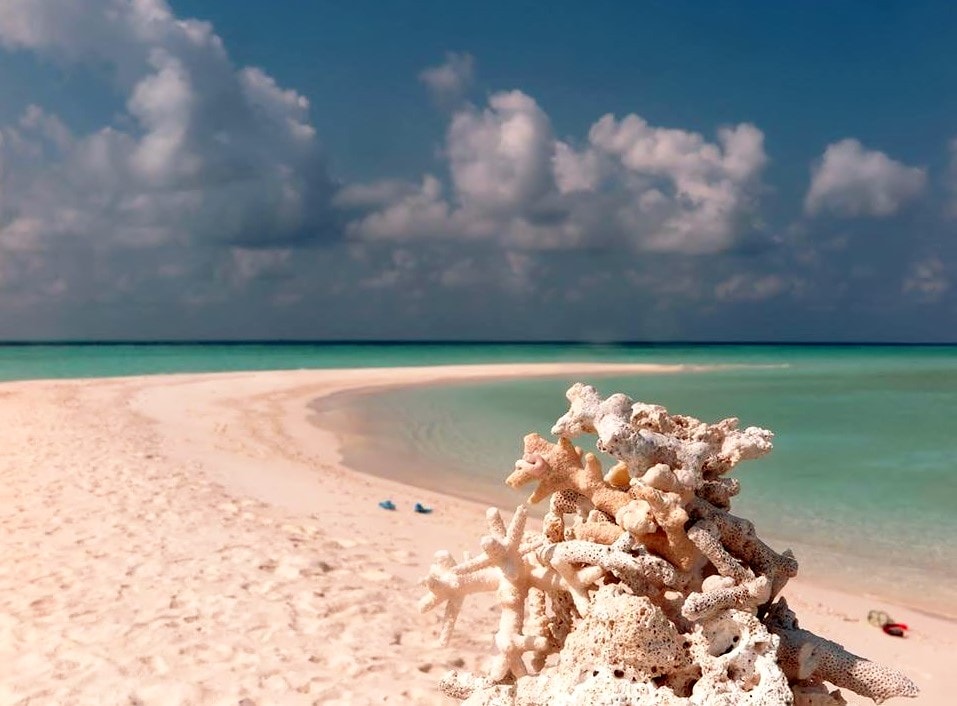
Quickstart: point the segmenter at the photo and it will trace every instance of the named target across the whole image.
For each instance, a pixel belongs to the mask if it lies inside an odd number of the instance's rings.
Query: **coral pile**
[[[447,552],[439,552],[424,583],[428,591],[419,606],[424,611],[446,604],[441,639],[447,643],[466,595],[494,591],[502,613],[494,639],[496,654],[486,675],[452,672],[443,677],[441,689],[468,706],[527,706],[551,704],[683,705],[838,706],[846,703],[837,689],[830,691],[824,682],[881,701],[897,696],[916,696],[919,690],[906,676],[847,652],[841,646],[802,629],[779,592],[799,567],[790,551],[779,553],[760,540],[750,522],[730,513],[731,498],[739,492],[739,481],[726,476],[739,461],[761,457],[771,451],[772,432],[752,426],[741,430],[735,418],[709,424],[616,394],[604,400],[592,386],[576,384],[566,392],[571,408],[552,428],[557,444],[533,433],[524,438],[524,454],[506,481],[513,488],[536,483],[528,502],[550,501],[541,533],[525,533],[527,505],[519,506],[507,525],[498,510],[490,509],[481,553],[458,562]],[[605,474],[596,456],[575,446],[570,440],[583,434],[597,435],[597,449],[619,460]]]

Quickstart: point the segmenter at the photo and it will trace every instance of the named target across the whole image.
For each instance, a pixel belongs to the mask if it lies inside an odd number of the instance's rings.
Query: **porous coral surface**
[[[791,551],[777,552],[759,538],[752,523],[729,512],[740,485],[727,475],[740,461],[759,458],[771,451],[772,432],[755,427],[741,429],[735,417],[710,424],[617,394],[603,399],[595,388],[579,383],[568,389],[569,410],[553,426],[554,442],[534,433],[525,437],[523,455],[506,481],[512,488],[535,484],[528,503],[550,500],[541,533],[525,533],[527,504],[518,507],[507,525],[498,510],[490,509],[481,553],[457,563],[447,551],[438,553],[424,583],[428,592],[419,606],[425,611],[446,604],[440,639],[447,641],[466,595],[481,591],[495,592],[500,610],[499,626],[493,638],[495,653],[486,674],[449,672],[439,684],[445,693],[469,706],[607,705],[626,706],[784,706],[838,706],[845,703],[838,686],[880,702],[896,696],[915,697],[919,690],[905,675],[847,652],[839,645],[802,629],[779,593],[799,567]],[[572,444],[573,437],[596,435],[596,448],[619,461],[605,474],[597,457]]]

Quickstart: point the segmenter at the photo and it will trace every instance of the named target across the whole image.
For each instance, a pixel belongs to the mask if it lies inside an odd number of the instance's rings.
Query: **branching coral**
[[[789,579],[797,575],[798,563],[789,549],[779,554],[758,538],[753,525],[750,521],[735,516],[699,498],[692,500],[691,514],[704,520],[694,525],[706,533],[712,533],[717,541],[726,549],[728,554],[742,562],[757,574],[767,576],[770,581],[770,590],[768,601],[773,600]],[[698,534],[699,541],[703,540],[702,534]],[[720,572],[721,567],[715,564]]]
[[[797,619],[783,598],[775,603],[768,615],[769,629],[780,638],[779,661],[785,673],[792,679],[813,682],[827,681],[836,686],[846,688],[873,699],[878,704],[896,696],[918,696],[918,689],[912,681],[893,670],[850,653],[840,645],[798,627]]]
[[[447,603],[440,639],[447,644],[466,594],[484,591],[495,591],[499,600],[501,615],[495,643],[499,653],[489,675],[493,682],[501,681],[509,674],[518,677],[528,673],[521,656],[526,652],[545,651],[549,645],[548,639],[541,635],[527,635],[523,633],[526,599],[531,588],[554,589],[559,585],[553,572],[532,563],[534,545],[523,543],[528,508],[524,505],[517,508],[507,528],[498,510],[491,509],[487,514],[488,534],[481,539],[483,552],[473,559],[457,564],[446,551],[436,555],[432,568],[424,583],[429,592],[420,603],[420,610],[427,611],[443,602]]]
[[[516,462],[516,469],[506,480],[507,484],[516,488],[532,481],[539,481],[528,501],[533,504],[554,493],[566,491],[573,491],[587,498],[594,507],[615,518],[622,527],[634,533],[650,533],[656,530],[650,506],[645,502],[636,500],[627,491],[618,489],[605,482],[600,463],[593,454],[582,454],[567,438],[563,438],[555,445],[537,434],[528,434],[524,440],[524,457]]]
[[[751,706],[839,706],[845,702],[839,691],[828,691],[825,681],[875,699],[917,695],[917,687],[903,675],[846,652],[841,646],[801,629],[783,599],[773,601],[799,567],[791,551],[777,552],[759,539],[751,522],[730,513],[731,500],[740,491],[739,481],[726,476],[740,461],[758,458],[771,451],[771,432],[753,426],[742,430],[734,417],[709,424],[616,394],[604,400],[591,386],[576,384],[567,393],[571,409],[553,426],[554,442],[534,433],[525,437],[523,453],[506,481],[513,488],[535,483],[529,503],[550,499],[541,534],[524,535],[528,507],[520,505],[507,526],[497,510],[489,510],[481,554],[457,563],[447,551],[438,553],[424,584],[429,591],[420,604],[425,611],[446,603],[440,638],[447,642],[465,596],[482,591],[495,592],[501,613],[494,641],[497,652],[486,675],[450,672],[441,682],[444,692],[470,706],[531,706],[549,704],[591,704]],[[619,461],[605,475],[597,457],[573,445],[571,438],[595,433],[598,448]]]
[[[702,592],[692,592],[686,599],[682,608],[682,614],[687,620],[700,621],[713,616],[722,611],[733,609],[750,611],[768,600],[771,588],[770,581],[764,576],[759,576],[740,584],[735,584],[732,578],[710,576],[702,583]]]
[[[615,394],[603,401],[595,388],[579,383],[570,388],[566,394],[571,408],[552,428],[552,433],[564,438],[573,438],[583,433],[598,434],[598,448],[627,463],[633,475],[642,473],[655,464],[665,463],[675,470],[684,485],[695,489],[706,478],[713,479],[730,471],[739,461],[758,458],[770,452],[772,435],[769,431],[755,427],[738,430],[738,419],[730,418],[708,425],[692,417],[670,414],[661,406],[636,403],[623,394]]]

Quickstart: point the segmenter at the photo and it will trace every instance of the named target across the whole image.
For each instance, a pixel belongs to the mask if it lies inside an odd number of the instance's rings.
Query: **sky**
[[[461,340],[957,342],[957,23],[948,2],[552,2],[409,0],[268,3],[251,0],[0,0],[0,340]]]

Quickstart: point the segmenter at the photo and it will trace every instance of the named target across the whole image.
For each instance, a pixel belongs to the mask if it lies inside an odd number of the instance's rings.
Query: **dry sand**
[[[445,704],[435,684],[450,666],[479,667],[487,654],[496,614],[487,598],[467,602],[451,648],[435,647],[437,615],[419,616],[414,605],[422,590],[415,585],[436,549],[474,550],[484,526],[482,506],[356,473],[342,466],[336,437],[311,425],[306,404],[315,397],[351,390],[472,378],[573,373],[584,378],[610,372],[666,372],[668,368],[565,364],[184,375],[85,381],[21,382],[0,385],[0,705],[212,704],[230,706],[321,704]],[[784,591],[806,627],[842,642],[848,649],[900,668],[923,688],[915,704],[948,706],[957,703],[946,670],[957,663],[953,621],[795,582]],[[890,638],[865,622],[868,609],[881,608],[912,627],[907,639]],[[432,515],[415,515],[410,509],[417,500],[436,507]],[[376,505],[391,496],[399,510],[387,513]],[[846,693],[851,703],[867,702]]]

